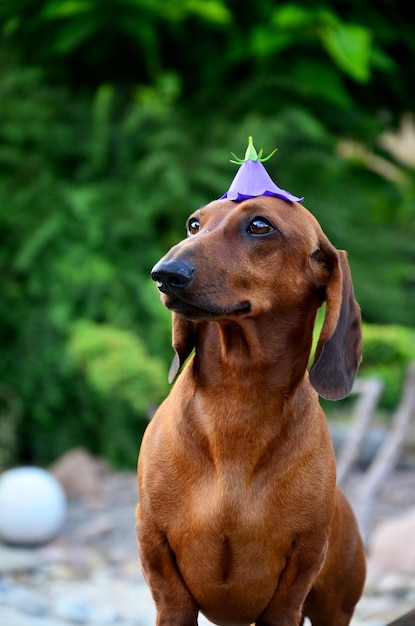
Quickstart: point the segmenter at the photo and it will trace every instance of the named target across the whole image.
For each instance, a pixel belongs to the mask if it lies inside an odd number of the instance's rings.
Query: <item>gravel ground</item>
[[[67,626],[71,624],[83,624],[93,626],[150,626],[154,624],[155,612],[149,591],[142,577],[138,560],[134,524],[134,511],[136,500],[136,478],[134,473],[109,473],[103,482],[100,502],[87,503],[81,499],[70,499],[66,524],[58,538],[47,546],[29,550],[16,549],[0,544],[0,623],[6,626]],[[385,578],[377,587],[367,588],[352,622],[353,626],[383,626],[415,606],[415,580],[396,574]],[[377,500],[373,518],[375,526],[379,521],[415,506],[415,471],[397,471],[384,486]],[[360,478],[356,474],[348,484],[346,490],[351,498]],[[208,624],[207,620],[201,617],[200,624]]]

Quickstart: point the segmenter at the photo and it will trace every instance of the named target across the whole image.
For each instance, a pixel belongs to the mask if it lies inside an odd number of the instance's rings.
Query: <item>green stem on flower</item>
[[[277,148],[272,151],[267,157],[263,158],[262,159],[263,149],[261,149],[258,154],[253,143],[253,137],[249,135],[248,142],[248,146],[245,155],[244,159],[238,158],[235,154],[231,152],[231,155],[235,158],[230,160],[234,164],[241,165],[249,160],[255,161],[264,162],[270,159],[274,155],[277,150]]]

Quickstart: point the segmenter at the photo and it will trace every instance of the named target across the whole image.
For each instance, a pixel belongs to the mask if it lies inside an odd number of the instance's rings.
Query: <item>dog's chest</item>
[[[168,540],[175,552],[185,536],[186,550],[196,555],[202,548],[208,552],[221,554],[221,558],[237,549],[241,553],[248,555],[260,537],[266,544],[260,548],[272,554],[273,545],[280,545],[290,541],[285,535],[288,524],[291,528],[296,526],[297,512],[304,494],[294,486],[290,489],[286,488],[292,478],[291,472],[271,475],[271,469],[252,472],[252,467],[245,464],[243,459],[222,460],[215,465],[207,464],[203,473],[194,472],[187,484],[187,488],[180,493],[176,492],[174,504],[169,510],[170,527],[168,533]],[[282,524],[277,519],[284,510],[284,520]]]
[[[207,531],[212,530],[217,534],[230,532],[235,528],[242,527],[251,533],[262,529],[268,535],[281,532],[271,511],[284,511],[285,518],[296,515],[313,483],[321,477],[321,462],[318,455],[310,455],[310,445],[313,449],[313,438],[303,424],[303,432],[309,435],[299,439],[294,429],[285,427],[281,413],[276,405],[271,419],[266,420],[261,402],[248,401],[238,406],[229,398],[227,402],[218,397],[205,401],[203,394],[194,393],[184,412],[173,419],[170,434],[173,444],[163,446],[163,464],[171,465],[170,469],[164,466],[164,479],[168,476],[177,481],[175,485],[171,484],[170,494],[174,494],[174,500],[169,497],[163,479],[160,485],[162,492],[159,499],[171,504],[175,514],[181,507],[180,519]],[[172,456],[165,454],[169,447],[175,451]],[[259,528],[265,521],[269,524],[269,528]],[[326,486],[321,484],[323,493]]]
[[[241,469],[230,463],[220,468],[220,474],[208,472],[194,480],[191,490],[176,502],[175,516],[167,534],[168,543],[175,555],[177,566],[192,594],[209,615],[209,603],[211,598],[220,596],[224,606],[233,606],[236,611],[241,607],[241,588],[244,599],[252,595],[247,605],[254,616],[255,612],[263,610],[271,597],[285,563],[285,558],[291,547],[291,535],[286,524],[278,524],[277,514],[270,514],[269,490],[262,489],[254,480],[250,485]]]

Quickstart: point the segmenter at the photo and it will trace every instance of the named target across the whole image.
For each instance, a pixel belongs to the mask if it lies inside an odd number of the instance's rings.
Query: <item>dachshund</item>
[[[365,555],[356,520],[348,501],[336,485],[335,455],[318,395],[334,401],[348,395],[361,360],[361,313],[355,300],[347,256],[332,245],[312,214],[301,204],[263,195],[239,202],[219,199],[194,212],[187,221],[188,237],[171,249],[151,270],[165,306],[172,311],[174,358],[170,372],[170,383],[181,373],[145,431],[138,461],[139,503],[137,507],[137,533],[142,567],[157,609],[157,626],[196,626],[199,612],[216,624],[227,626],[299,626],[307,616],[314,626],[348,626],[365,581]],[[310,370],[309,365],[316,314],[325,302],[325,316]]]

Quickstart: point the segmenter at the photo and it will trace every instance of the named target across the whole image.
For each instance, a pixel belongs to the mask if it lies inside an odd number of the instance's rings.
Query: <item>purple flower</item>
[[[244,160],[239,159],[231,161],[241,165],[228,190],[220,199],[228,199],[236,201],[240,201],[257,196],[276,196],[290,202],[300,201],[304,198],[298,198],[287,191],[278,187],[273,181],[267,172],[261,161],[264,161],[268,159],[261,159],[262,150],[257,154],[252,141],[252,137],[249,137],[249,143]]]

